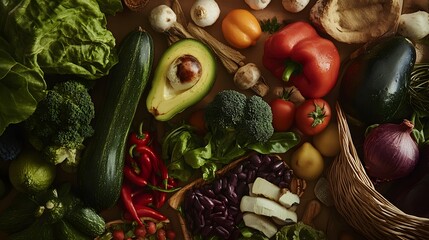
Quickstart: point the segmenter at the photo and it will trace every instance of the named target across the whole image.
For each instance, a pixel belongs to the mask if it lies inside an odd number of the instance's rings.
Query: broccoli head
[[[237,133],[240,137],[241,141],[239,141],[242,145],[243,142],[248,143],[265,142],[269,140],[274,133],[274,129],[272,125],[272,113],[271,108],[268,103],[258,96],[255,95],[247,99],[245,108],[243,118],[237,129]]]
[[[228,131],[234,130],[243,118],[245,105],[247,97],[243,94],[234,90],[223,90],[217,94],[214,98],[212,102],[207,105],[205,111],[205,120],[209,129],[216,134],[222,134]]]
[[[236,136],[237,141],[240,145],[244,146],[248,144],[260,142],[265,142],[270,139],[274,132],[272,124],[272,113],[269,104],[260,97],[255,95],[248,98],[245,95],[234,90],[225,90],[218,93],[215,97],[213,101],[209,103],[205,111],[205,120],[210,130],[216,134],[221,135],[227,133],[233,132]]]
[[[93,135],[94,130],[90,124],[95,115],[94,105],[90,95],[86,86],[77,81],[70,80],[58,83],[50,90],[48,90],[46,97],[39,103],[34,113],[25,122],[25,126],[31,144],[37,149],[42,151],[46,159],[54,164],[58,164],[62,162],[66,159],[75,166],[77,150],[81,149],[85,139]],[[66,153],[76,153],[74,154],[64,154]]]

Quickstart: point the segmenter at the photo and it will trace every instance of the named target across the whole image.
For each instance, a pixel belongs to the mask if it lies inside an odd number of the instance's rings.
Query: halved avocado
[[[149,112],[159,121],[165,121],[169,120],[177,114],[196,103],[206,96],[211,89],[216,79],[216,61],[211,49],[207,47],[204,43],[194,39],[183,39],[171,45],[163,54],[155,70],[151,88],[146,101],[146,105]]]

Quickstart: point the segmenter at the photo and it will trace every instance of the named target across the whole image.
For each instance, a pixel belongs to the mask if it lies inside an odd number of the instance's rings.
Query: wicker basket
[[[338,102],[336,106],[338,121],[338,125],[340,137],[341,151],[339,155],[332,164],[329,174],[329,180],[336,208],[343,216],[349,224],[369,239],[429,239],[429,219],[410,215],[403,212],[383,197],[380,193],[376,191],[373,184],[367,175],[355,149],[346,118]]]
[[[150,0],[123,0],[124,4],[132,11],[140,12],[143,11],[144,7],[146,6],[149,1]]]

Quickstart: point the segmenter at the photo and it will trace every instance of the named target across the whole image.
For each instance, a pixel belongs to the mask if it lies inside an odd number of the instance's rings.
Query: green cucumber
[[[90,240],[95,238],[87,236],[86,235],[79,231],[75,228],[69,223],[63,220],[61,220],[55,224],[55,235],[57,239],[66,240]]]
[[[105,230],[105,222],[103,218],[99,215],[93,209],[89,208],[80,208],[78,207],[65,216],[65,219],[77,230],[87,235],[92,237],[96,237],[102,234]]]
[[[95,131],[93,137],[90,138],[82,157],[77,173],[78,185],[82,200],[87,204],[97,210],[101,210],[112,207],[117,201],[119,197],[123,178],[123,169],[126,143],[129,129],[131,125],[142,94],[148,82],[153,62],[153,41],[149,33],[141,29],[131,32],[122,42],[118,53],[119,61],[110,71],[104,105],[95,119]]]

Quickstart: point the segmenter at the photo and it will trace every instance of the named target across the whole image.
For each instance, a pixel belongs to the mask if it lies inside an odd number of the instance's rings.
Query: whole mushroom
[[[266,95],[269,90],[269,88],[265,83],[262,78],[261,73],[257,66],[253,63],[249,63],[239,68],[235,74],[233,79],[236,86],[240,89],[244,90],[251,89],[260,96],[262,97]]]
[[[251,9],[256,10],[261,10],[266,8],[267,6],[271,1],[272,0],[245,0],[245,2]]]

